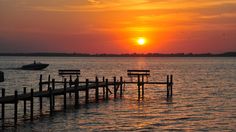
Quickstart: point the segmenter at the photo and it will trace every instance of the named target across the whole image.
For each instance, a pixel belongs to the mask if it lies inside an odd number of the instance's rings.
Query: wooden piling
[[[114,99],[116,99],[117,95],[116,80],[116,77],[112,78],[114,79]]]
[[[19,92],[15,91],[14,98],[14,126],[18,125],[17,124],[17,114],[18,106],[17,108],[18,100],[18,93]]]
[[[23,105],[24,109],[24,116],[26,116],[26,100],[24,98],[24,107]],[[26,87],[23,88],[23,93],[26,94]]]
[[[105,99],[105,84],[103,87],[103,99]],[[103,75],[103,81],[101,82],[105,83],[105,77]]]
[[[167,99],[169,96],[169,75],[167,75]]]
[[[72,75],[70,75],[69,86],[71,89],[72,85]],[[73,97],[71,95],[71,92],[69,92],[69,97]]]
[[[86,99],[85,100],[86,104],[89,103],[89,91],[88,84],[89,86],[89,81],[90,80],[86,79],[86,93],[85,97]]]
[[[54,111],[55,103],[55,97],[53,93],[52,96],[52,105]],[[52,79],[52,91],[56,90],[55,89],[55,79]]]
[[[173,88],[173,75],[171,75],[170,78],[170,84],[171,82],[170,87],[170,91],[171,89],[170,94],[171,92],[170,96],[172,97],[173,93],[172,86]]]
[[[77,107],[79,103],[79,89],[78,91],[79,83],[79,78],[78,75],[75,81],[75,107]]]
[[[68,79],[64,78],[64,110],[66,110],[66,90],[67,84],[66,80]]]
[[[144,75],[142,75],[142,98],[144,98]]]
[[[99,98],[99,90],[98,81],[98,77],[95,78],[96,82],[96,89],[95,94],[96,102],[98,102]]]
[[[53,99],[52,90],[50,86],[49,90],[49,94],[50,104],[50,115],[54,114],[53,113],[53,104],[52,97]]]
[[[48,90],[49,90],[51,82],[50,75],[48,75]]]
[[[30,116],[31,114],[30,118],[32,122],[33,120],[33,110],[34,102],[33,104],[34,91],[35,90],[31,89],[31,93],[30,102],[30,106],[31,108],[30,109],[31,113]]]
[[[138,85],[137,83],[138,87],[138,99],[140,99],[140,75],[138,75]]]
[[[5,121],[5,103],[2,103],[2,112],[1,110],[2,114],[1,117],[2,115],[2,127],[4,127]],[[3,87],[2,92],[2,97],[5,97],[5,89]]]
[[[108,80],[107,78],[105,83],[106,91],[106,99],[107,101],[109,97],[108,94],[109,91],[108,86]]]
[[[39,89],[39,91],[42,92],[42,73],[40,76]],[[39,97],[40,109],[41,112],[42,110],[42,97]]]
[[[4,72],[0,71],[0,82],[4,82]]]
[[[122,87],[123,83],[123,77],[121,75],[120,80],[120,97],[122,97],[123,91],[123,85]]]

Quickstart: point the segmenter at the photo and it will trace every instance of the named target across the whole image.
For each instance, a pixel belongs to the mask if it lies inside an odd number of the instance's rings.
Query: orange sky
[[[209,52],[216,53],[228,51],[236,51],[236,1],[234,0],[140,0],[49,0],[0,0],[0,52],[66,52],[99,53],[145,53],[152,52],[167,53],[188,52],[198,53]],[[139,37],[146,37],[147,43],[142,46],[137,46],[136,39]]]

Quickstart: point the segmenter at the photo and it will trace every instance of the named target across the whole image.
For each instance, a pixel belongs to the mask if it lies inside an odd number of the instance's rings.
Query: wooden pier
[[[0,97],[1,109],[1,115],[2,129],[5,125],[5,104],[14,104],[14,126],[17,127],[18,113],[18,105],[19,101],[23,101],[23,107],[24,115],[26,115],[27,109],[26,101],[30,101],[30,120],[33,121],[34,117],[34,99],[39,97],[39,108],[41,112],[43,108],[43,98],[49,98],[49,107],[50,115],[53,115],[55,107],[55,96],[63,96],[63,102],[64,110],[68,109],[67,108],[67,93],[71,98],[71,93],[74,93],[74,104],[76,108],[79,106],[79,99],[80,92],[84,92],[84,100],[85,104],[90,103],[90,90],[94,89],[95,100],[93,101],[97,102],[102,99],[102,100],[106,100],[110,99],[109,95],[113,94],[113,98],[116,99],[118,93],[121,99],[123,95],[123,85],[130,84],[137,84],[138,99],[143,98],[144,96],[144,88],[145,84],[155,84],[166,85],[167,98],[172,97],[173,93],[172,87],[173,85],[173,75],[167,75],[166,81],[160,82],[157,81],[153,82],[145,81],[145,77],[150,76],[150,70],[128,70],[127,72],[129,77],[136,77],[138,81],[124,81],[122,76],[118,79],[114,76],[112,81],[104,78],[100,79],[96,76],[94,82],[87,79],[85,81],[81,81],[79,77],[80,71],[75,72],[69,71],[62,71],[62,70],[58,72],[62,75],[69,75],[69,79],[63,77],[63,81],[57,81],[51,78],[49,74],[47,81],[43,81],[43,76],[40,74],[39,87],[38,91],[32,89],[27,94],[26,87],[23,88],[23,94],[18,94],[18,90],[14,92],[14,95],[6,96],[5,93],[5,89],[2,89],[2,96]],[[72,80],[73,76],[68,73],[76,74],[76,77]],[[60,88],[56,87],[56,86],[60,85]],[[99,92],[101,90],[102,88],[102,92]],[[142,91],[142,96],[140,95]],[[98,93],[102,94],[102,96]]]

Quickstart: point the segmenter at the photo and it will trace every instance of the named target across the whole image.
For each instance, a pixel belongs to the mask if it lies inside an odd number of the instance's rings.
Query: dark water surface
[[[134,58],[112,58],[74,57],[0,57],[0,70],[5,73],[5,82],[0,83],[0,88],[6,88],[6,95],[12,95],[16,89],[21,93],[23,87],[38,89],[39,75],[43,74],[45,80],[49,74],[57,80],[62,80],[58,75],[58,69],[81,69],[81,79],[89,78],[93,81],[96,75],[101,79],[103,75],[111,80],[113,76],[124,76],[125,80],[130,80],[126,74],[126,69],[151,69],[151,75],[148,81],[165,81],[167,74],[174,74],[174,94],[172,99],[166,99],[165,86],[150,85],[146,86],[145,97],[143,101],[137,101],[137,85],[126,85],[123,99],[119,99],[114,100],[112,94],[109,101],[101,101],[97,104],[92,102],[88,105],[83,105],[84,101],[84,93],[81,91],[80,109],[74,109],[73,104],[73,97],[68,103],[68,110],[63,113],[63,97],[56,97],[56,113],[51,118],[49,115],[49,100],[44,97],[43,116],[39,116],[40,112],[38,106],[38,99],[34,99],[35,105],[34,112],[36,120],[32,122],[27,120],[23,121],[23,114],[22,101],[18,105],[19,116],[18,114],[19,122],[17,128],[7,127],[5,131],[10,131],[14,130],[19,131],[85,131],[236,131],[236,58],[144,58],[140,57]],[[35,60],[51,64],[48,68],[42,71],[29,71],[13,69],[32,62]],[[13,121],[13,105],[7,105],[6,111],[7,125],[11,126]],[[27,109],[28,114],[31,109]]]

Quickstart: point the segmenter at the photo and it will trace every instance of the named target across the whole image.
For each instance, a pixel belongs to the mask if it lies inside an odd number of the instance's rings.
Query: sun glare
[[[142,37],[141,37],[137,39],[137,43],[140,45],[145,45],[146,41],[146,39]]]

